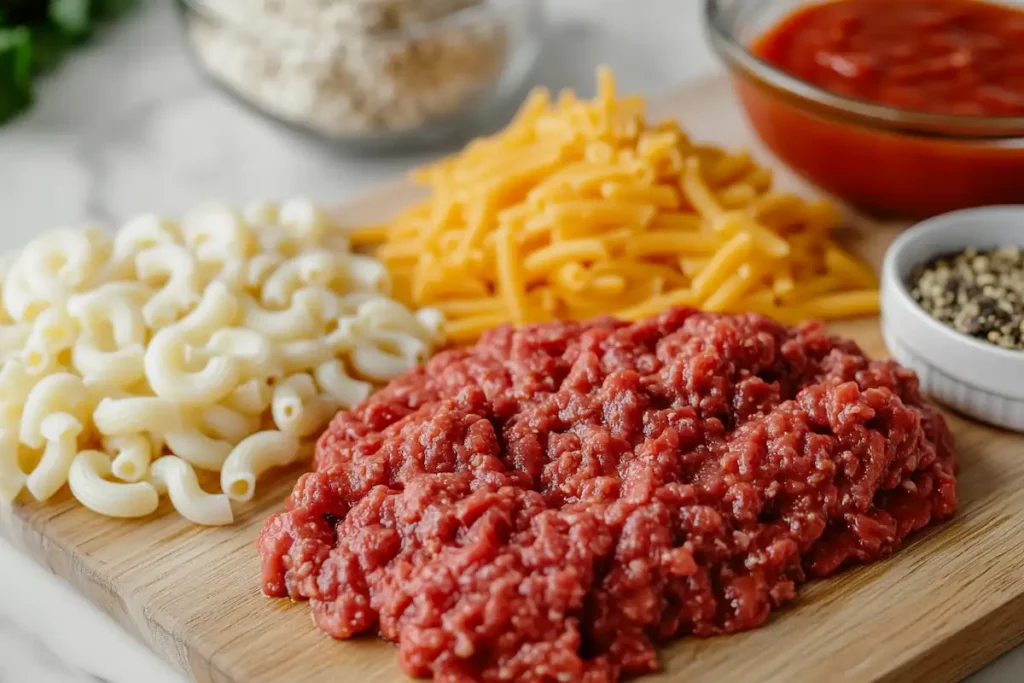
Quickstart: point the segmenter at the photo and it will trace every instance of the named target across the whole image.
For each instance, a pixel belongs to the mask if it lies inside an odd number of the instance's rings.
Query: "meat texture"
[[[398,644],[402,667],[410,674],[446,681],[606,682],[657,669],[656,645],[684,635],[705,637],[757,627],[806,580],[890,555],[909,534],[956,511],[955,470],[950,432],[939,413],[922,399],[915,374],[888,360],[868,360],[853,342],[829,337],[818,323],[787,328],[757,315],[731,316],[677,309],[634,325],[610,319],[496,329],[471,348],[445,351],[352,411],[339,413],[318,443],[315,470],[301,477],[283,512],[269,519],[258,540],[265,594],[309,601],[316,625],[337,639],[375,633]]]

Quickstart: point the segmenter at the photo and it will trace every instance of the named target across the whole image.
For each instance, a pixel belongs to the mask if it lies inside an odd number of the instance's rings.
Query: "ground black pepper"
[[[960,332],[1008,349],[1024,350],[1024,249],[1017,247],[1004,247],[991,250],[967,249],[963,251],[938,257],[915,270],[911,278],[911,295],[933,317]]]

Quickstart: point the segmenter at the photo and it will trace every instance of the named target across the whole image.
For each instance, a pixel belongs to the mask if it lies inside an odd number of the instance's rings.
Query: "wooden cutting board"
[[[924,532],[893,558],[805,587],[796,601],[774,615],[765,627],[749,633],[707,640],[683,639],[662,652],[663,671],[645,681],[926,681],[933,683],[960,679],[1024,639],[1024,438],[951,417],[960,465],[959,490],[963,508],[952,522]],[[259,592],[259,569],[253,542],[267,515],[279,509],[300,470],[292,468],[260,482],[256,499],[239,510],[236,526],[212,529],[191,526],[165,503],[151,520],[127,522],[104,519],[75,504],[66,493],[48,505],[22,504],[0,511],[0,531],[60,577],[66,579],[179,670],[203,683],[379,683],[403,680],[392,645],[372,638],[334,643],[313,627],[306,605],[265,599]],[[724,79],[715,79],[660,99],[652,114],[678,116],[696,137],[729,145],[756,147]],[[398,184],[338,211],[344,221],[380,220],[415,197],[415,190]],[[883,225],[851,216],[851,242],[876,264],[899,225]],[[836,325],[836,331],[853,337],[871,354],[885,354],[876,319]],[[812,192],[780,172],[779,183]]]

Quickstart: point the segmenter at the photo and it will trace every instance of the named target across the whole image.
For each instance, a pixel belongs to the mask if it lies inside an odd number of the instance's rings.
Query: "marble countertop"
[[[0,251],[23,244],[31,235],[58,225],[97,221],[108,224],[145,210],[177,214],[206,199],[237,201],[302,194],[326,202],[338,202],[392,178],[423,158],[353,159],[266,122],[228,100],[201,78],[188,58],[169,1],[152,1],[107,31],[41,84],[37,106],[27,115],[0,130]],[[63,583],[0,540],[0,683],[181,683],[183,679]],[[600,62],[612,65],[624,89],[651,95],[718,69],[700,34],[697,0],[549,0],[551,30],[535,80],[554,87],[571,86],[584,93],[593,92],[593,67]],[[1024,652],[1017,650],[976,675],[971,683],[1009,682],[1024,679]]]

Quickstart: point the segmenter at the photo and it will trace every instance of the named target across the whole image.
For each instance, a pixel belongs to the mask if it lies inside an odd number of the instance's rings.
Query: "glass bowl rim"
[[[329,31],[332,36],[351,36],[354,40],[386,41],[415,39],[429,35],[436,31],[450,26],[471,24],[478,20],[504,13],[508,8],[522,5],[537,6],[541,0],[482,0],[474,4],[399,28],[371,31],[362,31],[356,28]],[[207,0],[176,0],[177,4],[182,8],[195,13],[206,20],[248,32],[248,28],[241,26],[237,19],[220,10],[212,8]],[[313,34],[328,33],[328,29],[312,30]],[[442,0],[427,0],[427,4],[440,4]]]
[[[949,115],[905,110],[844,96],[824,89],[787,73],[757,56],[737,37],[727,15],[727,4],[748,4],[751,0],[704,0],[704,23],[712,46],[730,69],[736,68],[751,78],[820,108],[824,108],[840,115],[857,117],[865,125],[944,138],[963,139],[989,139],[1016,140],[1024,138],[1024,116],[1009,117]],[[773,0],[753,0],[758,4],[767,5]]]

